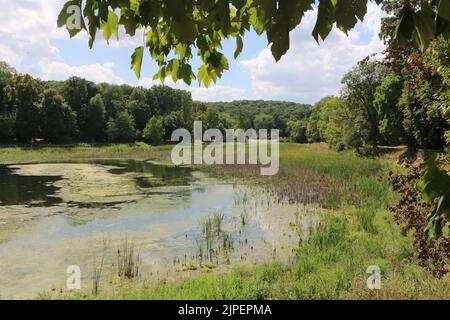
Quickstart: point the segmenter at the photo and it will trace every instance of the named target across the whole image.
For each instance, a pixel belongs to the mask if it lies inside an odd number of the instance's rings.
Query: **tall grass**
[[[28,145],[18,146],[0,146],[0,164],[39,162],[56,162],[80,160],[86,160],[112,158],[149,159],[157,161],[170,162],[170,154],[171,146],[165,146],[153,147],[143,143],[135,143],[133,144],[108,144],[100,145],[78,144],[63,146],[54,146],[50,145],[44,146],[32,146]]]
[[[117,254],[118,276],[124,278],[132,279],[138,277],[139,273],[140,262],[140,258],[139,254],[136,254],[135,251],[134,243],[130,241],[126,238],[122,243],[122,244],[118,250]]]
[[[329,209],[325,215],[320,217],[320,223],[299,246],[296,252],[296,263],[287,266],[276,262],[261,266],[236,270],[224,275],[208,274],[174,283],[151,286],[138,286],[120,293],[114,298],[123,299],[315,299],[433,299],[439,298],[450,299],[450,276],[440,280],[434,278],[419,266],[415,258],[410,235],[403,237],[398,226],[393,223],[386,206],[395,196],[391,191],[388,181],[388,171],[396,169],[392,163],[381,159],[363,159],[350,152],[337,153],[329,150],[323,145],[305,145],[281,144],[281,172],[275,177],[261,177],[256,166],[226,166],[210,169],[213,173],[242,177],[257,184],[266,186],[266,191],[280,200],[296,203],[318,203]],[[382,290],[370,291],[366,285],[367,276],[366,271],[369,265],[378,265],[382,272]],[[214,236],[214,225],[212,217],[203,229]]]
[[[206,217],[201,223],[202,237],[202,241],[197,241],[197,245],[199,250],[198,256],[202,262],[206,252],[206,257],[212,262],[213,257],[215,249],[214,245],[217,240],[219,240],[222,234],[222,228],[225,216],[223,212],[219,211],[216,211]],[[203,247],[204,243],[206,247],[206,251],[203,251]]]
[[[247,166],[227,166],[219,168],[222,174],[254,179],[259,185],[264,180],[268,191],[280,198],[302,203],[309,197],[309,201],[328,204],[332,211],[321,219],[319,226],[310,232],[310,236],[297,249],[297,263],[291,266],[275,263],[251,269],[238,270],[226,275],[206,275],[174,284],[126,292],[123,298],[152,299],[332,299],[353,298],[373,299],[450,298],[450,279],[438,280],[419,267],[414,257],[410,237],[401,236],[399,227],[392,223],[386,207],[395,195],[391,191],[388,180],[388,170],[396,170],[393,164],[382,159],[369,159],[361,158],[350,152],[337,153],[329,150],[323,145],[302,145],[282,144],[281,149],[281,171],[277,177],[261,178],[257,167]],[[368,265],[379,265],[382,271],[382,291],[370,291],[366,285]]]

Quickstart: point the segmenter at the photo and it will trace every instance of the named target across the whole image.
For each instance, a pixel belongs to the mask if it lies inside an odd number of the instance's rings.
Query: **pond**
[[[79,266],[82,274],[82,290],[90,292],[96,271],[101,270],[100,285],[104,289],[120,272],[120,251],[129,248],[139,269],[135,276],[148,281],[174,280],[206,272],[224,272],[236,266],[254,265],[277,259],[289,263],[293,257],[293,251],[299,242],[298,229],[291,226],[299,226],[299,207],[280,204],[254,189],[232,180],[219,179],[189,168],[165,166],[143,161],[119,160],[103,160],[90,162],[14,165],[0,166],[0,298],[31,298],[42,292],[66,291],[67,268],[74,265]],[[302,209],[302,216],[309,212]]]

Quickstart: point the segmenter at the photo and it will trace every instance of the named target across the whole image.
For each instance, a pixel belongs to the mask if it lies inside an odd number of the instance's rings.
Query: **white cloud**
[[[32,65],[40,61],[40,59],[54,59],[59,55],[59,50],[50,43],[50,39],[60,38],[64,35],[64,31],[56,28],[56,18],[64,0],[17,0],[13,1],[7,0],[0,0],[0,54],[0,58],[10,63],[20,71],[23,64]]]
[[[165,78],[167,79],[163,83],[159,80],[156,80],[156,81],[151,78],[145,77],[142,78],[141,77],[135,85],[147,88],[151,87],[155,85],[160,85],[164,84],[164,85],[177,89],[182,89],[184,90],[188,87],[183,82],[179,81],[175,83],[171,78]]]
[[[333,30],[325,42],[318,46],[311,35],[316,13],[310,12],[306,15],[300,27],[291,34],[291,50],[276,64],[269,49],[265,49],[252,59],[239,62],[249,74],[253,92],[249,96],[265,99],[291,100],[305,102],[314,102],[326,94],[338,94],[342,75],[350,69],[355,63],[369,54],[382,51],[384,47],[378,37],[381,13],[377,5],[371,4],[364,23],[356,30],[350,32],[348,37],[338,30]],[[88,60],[85,65],[73,66],[65,63],[53,41],[64,39],[69,42],[67,32],[56,27],[56,16],[66,0],[0,0],[0,60],[5,60],[12,65],[20,72],[25,72],[47,80],[63,80],[70,76],[80,76],[96,82],[124,83],[123,79],[116,75],[114,65],[110,63],[92,63]],[[167,80],[165,84],[176,88],[190,90],[195,100],[212,101],[228,101],[246,98],[249,94],[245,89],[222,85],[213,86],[209,88],[188,86]],[[134,38],[126,37],[120,29],[120,41],[111,40],[111,50],[120,50],[113,48],[125,46],[129,47],[137,45],[137,41],[141,41],[141,35]],[[138,85],[149,86],[158,83],[146,78],[139,80]],[[77,37],[84,41],[88,37],[84,32]],[[95,45],[104,46],[104,40]]]
[[[42,78],[44,80],[58,80],[62,81],[72,76],[75,76],[87,79],[96,83],[109,82],[107,83],[122,84],[126,81],[115,75],[113,70],[114,64],[110,62],[102,64],[93,64],[78,66],[71,66],[61,62],[46,61],[42,61],[41,66],[43,71]]]
[[[67,31],[56,26],[57,17],[66,0],[0,0],[0,60],[4,60],[13,66],[20,72],[25,72],[46,80],[64,80],[71,76],[79,76],[95,82],[108,82],[120,84],[125,82],[114,73],[114,64],[110,63],[96,64],[89,64],[77,66],[72,66],[62,62],[58,48],[52,44],[52,40],[61,39],[68,39]],[[86,33],[81,33],[78,38],[86,38]]]
[[[181,81],[174,83],[172,79],[168,78],[163,83],[160,81],[155,81],[150,78],[142,78],[137,82],[137,86],[140,86],[148,88],[155,85],[159,85],[163,84],[170,87],[177,89],[186,90],[191,92],[193,99],[197,101],[210,102],[216,102],[218,101],[225,102],[244,99],[245,97],[245,89],[227,86],[219,85],[211,86],[207,88],[203,87],[190,87],[185,84]]]
[[[192,94],[194,100],[202,101],[207,102],[214,102],[219,101],[226,102],[236,100],[240,100],[245,98],[245,90],[241,88],[230,87],[228,86],[217,85],[212,87],[207,88],[201,87],[195,88],[190,88],[189,90]]]
[[[273,58],[269,48],[264,49],[255,58],[241,61],[241,65],[248,71],[252,82],[252,88],[256,97],[264,99],[276,99],[289,100],[312,103],[324,96],[339,93],[340,81],[343,75],[360,60],[373,53],[383,51],[384,46],[378,36],[382,12],[376,4],[369,4],[367,15],[364,23],[360,24],[358,29],[350,32],[348,36],[335,28],[326,40],[319,47],[311,35],[316,19],[317,11],[307,13],[299,27],[291,35],[291,49],[277,64]]]

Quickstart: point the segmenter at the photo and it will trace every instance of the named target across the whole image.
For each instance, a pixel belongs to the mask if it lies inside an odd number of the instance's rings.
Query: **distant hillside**
[[[285,118],[289,118],[291,117],[299,119],[307,119],[310,114],[312,106],[308,104],[301,104],[292,102],[278,101],[249,100],[248,100],[239,100],[241,101],[206,103],[210,106],[214,108],[219,112],[224,112],[233,115],[241,111],[245,111],[249,115],[253,117],[259,114],[275,115],[277,114]]]

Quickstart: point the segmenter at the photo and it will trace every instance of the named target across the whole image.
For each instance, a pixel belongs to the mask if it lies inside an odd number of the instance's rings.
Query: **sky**
[[[257,99],[290,101],[302,103],[315,103],[324,96],[339,94],[341,77],[361,60],[372,53],[381,53],[385,47],[379,38],[380,21],[383,14],[377,5],[369,3],[367,17],[346,35],[335,27],[324,43],[317,44],[311,34],[316,20],[317,11],[308,11],[301,23],[291,34],[291,49],[277,64],[272,56],[265,35],[259,37],[253,32],[247,34],[244,40],[244,50],[237,60],[232,59],[236,42],[232,40],[224,42],[224,52],[229,58],[230,68],[216,84],[206,88],[196,82],[189,86],[166,79],[165,84],[176,88],[189,90],[196,101],[229,101],[245,99]],[[138,80],[130,68],[130,57],[142,36],[138,35],[134,38],[127,37],[121,29],[119,41],[111,40],[109,45],[104,41],[97,41],[91,51],[88,46],[86,33],[80,33],[75,39],[69,39],[67,31],[56,27],[56,20],[65,0],[0,0],[0,59],[12,65],[19,73],[28,73],[43,80],[64,80],[72,76],[79,76],[98,83],[104,82],[148,87],[160,83],[151,80],[157,69],[156,64],[146,54],[141,76]],[[193,67],[198,66],[198,61],[194,60]]]

